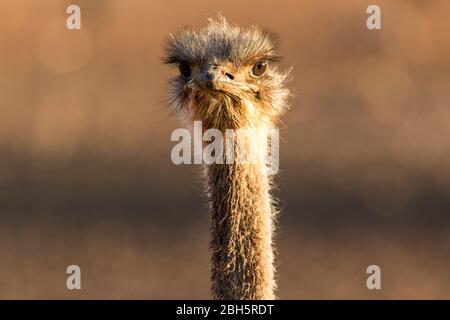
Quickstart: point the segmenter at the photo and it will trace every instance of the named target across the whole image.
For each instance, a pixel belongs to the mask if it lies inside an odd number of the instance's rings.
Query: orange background
[[[382,10],[382,31],[369,31],[366,27],[366,9],[373,1],[159,1],[99,0],[95,1],[21,0],[0,0],[0,298],[137,298],[209,298],[208,215],[196,166],[174,166],[170,160],[170,133],[181,125],[170,114],[167,82],[177,72],[160,63],[165,37],[186,25],[200,26],[218,10],[235,24],[259,24],[279,34],[281,41],[282,68],[294,67],[289,86],[295,94],[281,132],[279,188],[277,192],[281,206],[278,240],[279,297],[284,299],[335,298],[450,298],[450,58],[450,1],[376,1]],[[382,271],[382,291],[367,291],[365,269],[370,264],[379,264]],[[82,268],[82,291],[67,291],[65,268],[72,263]],[[70,31],[65,28],[67,4],[81,5],[82,30]]]

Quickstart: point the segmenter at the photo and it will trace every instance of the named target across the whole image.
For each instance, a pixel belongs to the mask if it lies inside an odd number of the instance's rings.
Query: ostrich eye
[[[182,76],[183,75],[185,77],[189,77],[191,74],[191,68],[189,64],[185,62],[181,62],[179,65],[179,70]]]
[[[267,67],[267,63],[265,62],[257,62],[252,68],[252,74],[257,77],[259,77],[263,76],[266,71]]]

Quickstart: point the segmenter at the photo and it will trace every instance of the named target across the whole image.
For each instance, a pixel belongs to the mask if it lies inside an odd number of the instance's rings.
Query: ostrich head
[[[279,57],[275,55],[276,41],[273,35],[254,26],[244,28],[229,24],[223,17],[219,16],[214,19],[209,19],[209,23],[206,27],[199,29],[185,29],[171,36],[166,46],[166,55],[164,59],[166,63],[178,66],[180,74],[172,81],[171,95],[177,110],[187,121],[200,120],[206,129],[213,128],[221,130],[270,126],[274,123],[287,107],[286,102],[289,92],[283,85],[287,75],[278,71],[274,63],[279,61]]]

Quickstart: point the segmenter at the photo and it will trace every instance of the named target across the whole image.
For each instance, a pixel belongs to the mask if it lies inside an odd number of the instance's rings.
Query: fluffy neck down
[[[274,227],[273,222],[276,212],[273,207],[270,192],[271,180],[264,162],[252,163],[214,164],[206,166],[209,199],[211,208],[212,220],[212,237],[211,241],[212,259],[212,291],[215,299],[253,300],[262,299],[274,299],[275,282],[274,275],[272,237]],[[261,147],[265,142],[260,143],[251,141],[260,146],[261,152],[266,152],[266,149]],[[249,147],[248,143],[244,148]],[[261,135],[256,135],[264,139]]]

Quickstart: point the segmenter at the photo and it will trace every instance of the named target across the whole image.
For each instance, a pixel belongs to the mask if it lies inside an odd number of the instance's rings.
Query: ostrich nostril
[[[225,73],[225,74],[229,79],[234,80],[234,76],[233,75],[229,73]]]

